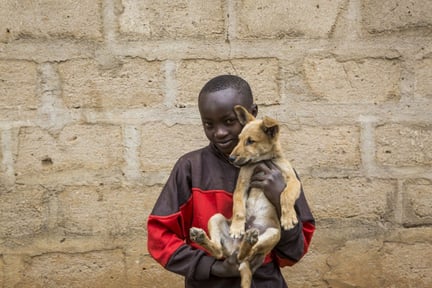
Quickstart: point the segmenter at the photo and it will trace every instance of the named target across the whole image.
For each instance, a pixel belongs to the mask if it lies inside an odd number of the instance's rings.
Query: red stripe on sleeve
[[[155,260],[165,267],[171,256],[184,242],[178,235],[182,235],[182,232],[173,230],[176,227],[180,217],[180,213],[178,213],[168,216],[157,216],[151,215],[149,216],[147,225],[148,227],[148,237],[147,244],[149,252]]]
[[[181,246],[185,244],[185,239],[189,232],[190,220],[192,212],[191,206],[193,202],[189,201],[180,207],[180,211],[173,214],[164,216],[150,215],[147,222],[148,236],[147,244],[148,250],[152,257],[163,266],[165,267],[174,252]]]
[[[306,254],[307,253],[315,230],[315,226],[313,223],[309,222],[302,222],[303,226],[304,244],[304,252],[302,253]]]

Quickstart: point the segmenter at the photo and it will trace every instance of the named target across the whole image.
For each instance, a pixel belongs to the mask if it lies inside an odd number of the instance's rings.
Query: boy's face
[[[226,89],[210,93],[201,96],[199,103],[199,109],[205,133],[210,142],[214,144],[220,151],[226,155],[229,155],[238,142],[238,137],[243,127],[239,122],[233,109],[234,105],[241,105],[249,109],[251,108],[252,104],[247,101],[245,97],[237,93],[236,89],[228,88]]]

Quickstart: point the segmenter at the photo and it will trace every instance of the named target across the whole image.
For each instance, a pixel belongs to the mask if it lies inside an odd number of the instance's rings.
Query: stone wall
[[[432,287],[432,2],[428,0],[332,0],[287,0],[143,1],[137,0],[51,1],[45,0],[29,1],[0,0],[0,287],[183,287],[181,277],[165,271],[150,257],[146,249],[146,219],[175,160],[183,153],[207,144],[201,126],[196,105],[197,92],[209,78],[222,73],[238,74],[250,82],[262,115],[270,115],[280,120],[287,155],[302,177],[306,194],[317,220],[317,230],[309,253],[296,265],[283,270],[291,287]]]

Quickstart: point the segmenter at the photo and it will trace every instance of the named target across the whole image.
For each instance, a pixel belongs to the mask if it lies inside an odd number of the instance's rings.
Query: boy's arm
[[[291,266],[298,262],[307,252],[310,245],[313,234],[315,230],[315,221],[305,197],[303,189],[301,186],[301,193],[295,204],[295,208],[299,222],[293,229],[287,230],[282,229],[281,238],[278,244],[275,248],[274,251],[278,259],[279,264],[281,267],[286,266]]]
[[[184,161],[178,161],[164,187],[147,221],[147,247],[151,256],[166,269],[175,273],[198,280],[209,278],[211,267],[215,260],[213,257],[206,256],[202,250],[196,249],[188,245],[186,241],[190,226],[192,214],[192,210],[190,180],[190,168],[188,163]]]
[[[175,273],[198,280],[208,279],[210,275],[210,270],[215,260],[213,257],[206,256],[202,250],[197,249],[193,249],[190,245],[186,244],[184,239],[172,227],[177,226],[181,219],[175,215],[172,215],[168,217],[161,217],[153,215],[150,215],[148,221],[148,242],[147,240],[148,250],[152,257],[166,269]]]

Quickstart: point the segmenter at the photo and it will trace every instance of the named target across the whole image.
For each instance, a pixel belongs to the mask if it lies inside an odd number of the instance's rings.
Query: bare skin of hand
[[[237,253],[233,253],[231,256],[223,260],[219,260],[215,262],[212,266],[211,270],[211,274],[215,276],[222,277],[238,277],[240,276],[239,271],[239,265],[237,262]]]
[[[211,269],[211,274],[215,276],[222,277],[240,277],[239,268],[239,264],[237,258],[237,252],[234,252],[232,255],[224,260],[219,260],[214,263]],[[256,271],[259,267],[264,259],[264,255],[258,254],[251,261],[250,265],[252,272]]]

